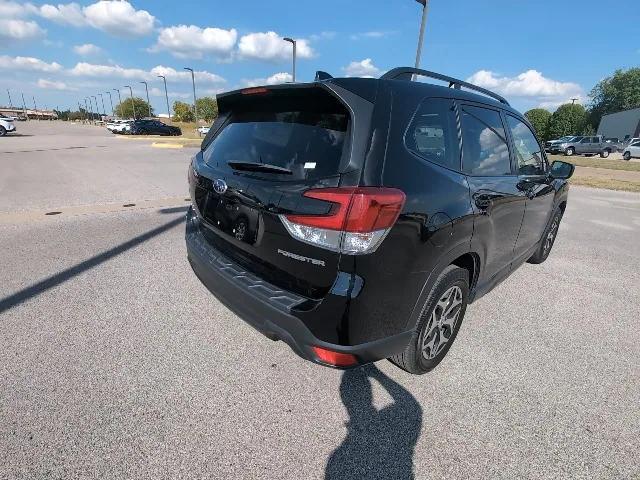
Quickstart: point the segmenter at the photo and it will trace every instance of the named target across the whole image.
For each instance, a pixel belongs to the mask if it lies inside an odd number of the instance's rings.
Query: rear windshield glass
[[[346,111],[333,113],[297,110],[299,111],[257,112],[243,112],[232,115],[229,122],[205,150],[204,159],[207,163],[215,167],[222,167],[229,164],[248,163],[262,164],[284,168],[292,172],[286,174],[270,172],[263,170],[246,171],[245,173],[260,176],[279,176],[283,179],[300,180],[310,180],[338,174],[347,136],[349,117]]]

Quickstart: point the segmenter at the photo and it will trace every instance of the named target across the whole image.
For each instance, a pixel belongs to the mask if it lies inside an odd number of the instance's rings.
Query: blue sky
[[[280,39],[286,35],[298,39],[297,81],[311,81],[316,70],[326,70],[335,76],[354,75],[378,75],[395,66],[413,65],[421,7],[415,0],[230,1],[158,0],[102,1],[90,0],[52,4],[7,0],[0,0],[0,104],[8,104],[6,89],[10,89],[14,105],[20,103],[23,92],[30,108],[34,95],[39,106],[67,108],[86,96],[103,92],[107,110],[111,109],[105,91],[131,84],[136,96],[145,97],[141,80],[148,80],[152,103],[157,112],[165,112],[164,91],[159,74],[166,74],[170,101],[190,99],[190,78],[182,69],[185,65],[195,68],[198,96],[256,84],[289,81],[291,46]],[[504,94],[517,109],[525,110],[539,105],[552,109],[574,96],[587,103],[587,94],[595,83],[618,68],[640,66],[640,11],[636,0],[617,0],[609,5],[593,1],[431,0],[422,59],[422,67],[469,80]]]

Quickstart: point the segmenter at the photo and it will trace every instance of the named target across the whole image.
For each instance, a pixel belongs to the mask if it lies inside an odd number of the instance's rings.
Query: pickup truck
[[[595,136],[591,136],[575,137],[572,141],[564,142],[556,146],[556,150],[563,153],[568,156],[577,154],[590,156],[598,154],[603,158],[607,158],[609,154],[617,150],[616,146],[606,141],[604,136],[600,135]]]

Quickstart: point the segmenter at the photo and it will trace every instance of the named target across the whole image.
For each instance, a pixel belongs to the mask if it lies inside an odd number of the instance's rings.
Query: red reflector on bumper
[[[353,354],[343,353],[325,349],[314,345],[313,349],[315,353],[318,360],[324,363],[335,366],[344,367],[352,366],[358,363],[357,359]]]

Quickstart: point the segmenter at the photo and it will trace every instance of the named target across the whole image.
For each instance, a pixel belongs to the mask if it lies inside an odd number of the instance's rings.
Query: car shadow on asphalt
[[[0,300],[0,314],[42,293],[63,283],[80,274],[105,262],[118,255],[147,241],[156,236],[161,234],[182,223],[185,221],[185,215],[180,216],[114,247],[102,253],[96,255],[84,261],[44,279]]]
[[[349,415],[349,420],[346,424],[347,436],[339,447],[333,451],[328,460],[325,473],[326,480],[345,479],[414,479],[413,456],[416,443],[421,431],[422,421],[422,407],[409,391],[383,373],[374,365],[368,365],[363,367],[343,372],[340,388],[341,399]],[[377,410],[373,404],[372,380],[377,381],[389,394],[393,400],[392,404]]]

